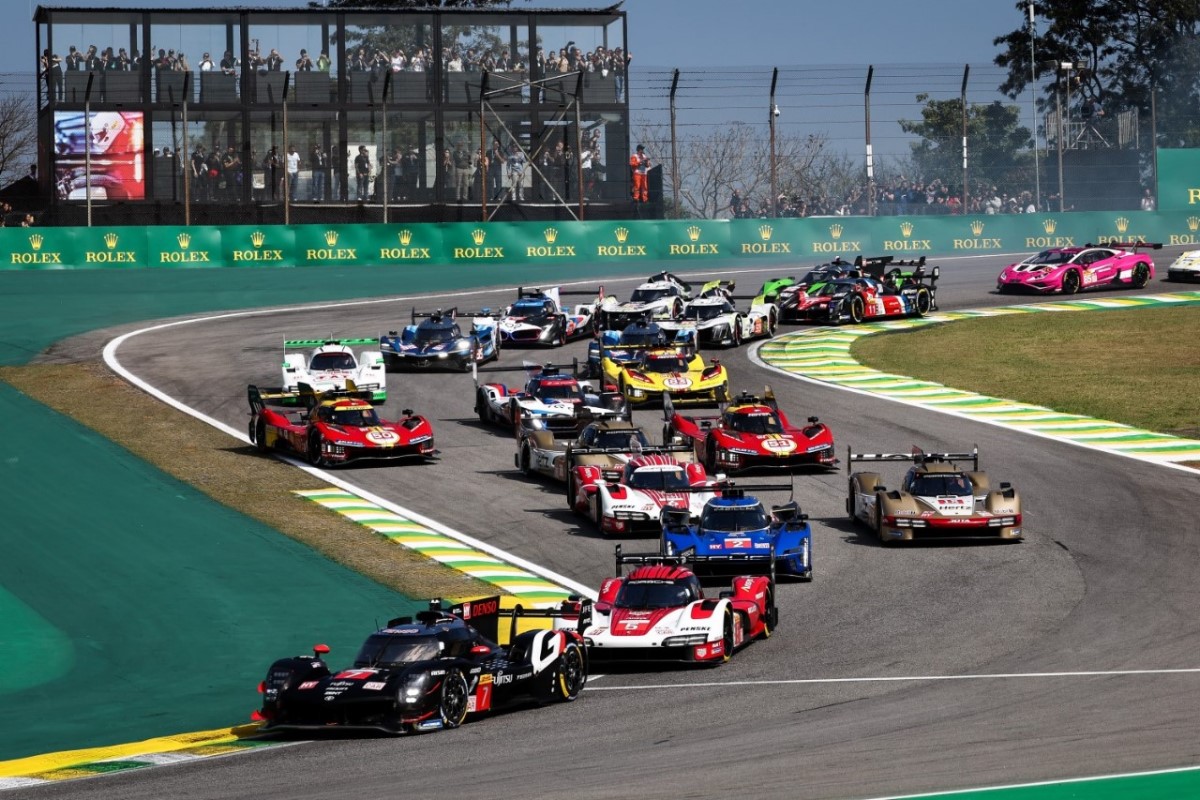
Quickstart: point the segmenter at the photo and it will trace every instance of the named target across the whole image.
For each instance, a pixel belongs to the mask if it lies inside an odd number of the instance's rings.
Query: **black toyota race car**
[[[367,730],[395,734],[420,732],[459,727],[470,714],[480,714],[515,704],[575,700],[587,680],[587,657],[581,636],[573,630],[536,630],[512,636],[506,648],[494,643],[500,614],[512,615],[514,632],[517,616],[562,616],[561,611],[501,611],[498,596],[464,603],[446,611],[437,599],[414,617],[397,617],[367,638],[351,668],[331,672],[324,659],[330,648],[316,644],[313,656],[298,656],[276,660],[259,686],[263,705],[251,718],[265,722],[262,730]]]

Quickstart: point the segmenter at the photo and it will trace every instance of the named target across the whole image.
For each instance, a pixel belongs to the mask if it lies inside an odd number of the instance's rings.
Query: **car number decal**
[[[664,379],[663,384],[667,389],[688,389],[692,384],[691,379],[685,376],[672,376]]]
[[[790,452],[796,449],[796,444],[794,440],[789,437],[774,435],[764,437],[761,441],[761,446],[766,450],[771,452],[782,453]]]
[[[372,428],[366,434],[367,438],[374,442],[381,444],[390,444],[399,441],[399,437],[395,432],[381,428]]]

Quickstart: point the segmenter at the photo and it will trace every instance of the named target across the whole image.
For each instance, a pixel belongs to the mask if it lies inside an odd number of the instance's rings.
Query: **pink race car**
[[[1149,255],[1138,251],[1144,249],[1161,249],[1161,243],[1130,242],[1126,243],[1112,243],[1102,246],[1088,244],[1081,247],[1055,248],[1044,250],[1018,263],[1007,266],[996,279],[998,292],[1018,292],[1075,294],[1081,290],[1105,286],[1126,286],[1141,290],[1154,277],[1155,267]]]

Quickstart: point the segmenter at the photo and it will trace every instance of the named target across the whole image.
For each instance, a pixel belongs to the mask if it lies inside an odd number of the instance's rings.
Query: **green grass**
[[[1192,307],[1033,314],[975,319],[899,333],[866,337],[853,344],[852,355],[863,364],[882,371],[938,382],[950,387],[1137,426],[1145,429],[1195,438],[1200,431],[1200,308]]]

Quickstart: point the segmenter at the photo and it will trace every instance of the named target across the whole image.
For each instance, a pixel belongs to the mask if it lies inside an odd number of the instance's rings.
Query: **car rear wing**
[[[672,282],[677,284],[686,291],[690,293],[692,289],[692,285],[680,278],[675,274],[668,271],[662,271],[648,277],[646,283],[663,282]]]
[[[1152,249],[1157,250],[1163,247],[1163,243],[1152,243],[1140,241],[1132,242],[1109,242],[1105,244],[1106,247],[1124,250],[1136,251],[1140,249]],[[1088,243],[1087,247],[1094,246]]]
[[[482,367],[472,361],[472,377],[477,387],[479,382],[478,375],[482,372],[524,372],[531,377],[543,373],[559,373],[569,368],[569,377],[579,377],[579,362],[578,358],[574,358],[571,362],[559,364],[552,363],[536,364],[528,361],[519,366],[501,366],[497,365]]]
[[[571,594],[568,599],[555,608],[526,608],[518,603],[511,609],[500,609],[498,615],[510,617],[509,643],[517,637],[519,620],[529,618],[544,618],[569,620],[573,618],[576,620],[576,630],[580,633],[591,626],[593,615],[593,604],[591,599]]]
[[[739,554],[735,559],[728,556],[715,556],[697,555],[693,552],[670,554],[658,552],[624,554],[621,544],[616,544],[615,549],[616,577],[623,577],[624,565],[640,566],[647,565],[685,566],[692,563],[701,564],[709,563],[726,564],[736,560],[739,563],[748,563],[761,562],[767,565],[772,587],[776,584],[776,552],[773,543],[767,553],[755,554]]]
[[[612,455],[629,454],[633,457],[652,455],[669,455],[675,453],[695,454],[693,448],[688,445],[677,445],[645,446],[638,445],[637,447],[621,447],[609,448],[587,447],[569,447],[566,454],[568,469],[571,467],[574,457],[584,455]],[[635,434],[632,429],[630,435],[632,440]]]
[[[266,406],[294,406],[299,404],[300,398],[299,392],[286,390],[281,387],[259,387],[250,383],[247,388],[247,396],[250,409],[252,414],[259,414]]]
[[[284,349],[309,349],[329,345],[352,346],[379,345],[379,338],[335,338],[331,337],[324,339],[301,339],[284,341]]]
[[[960,453],[948,452],[938,453],[926,452],[915,446],[909,453],[854,453],[848,445],[847,466],[847,471],[851,473],[854,462],[906,462],[920,465],[925,463],[942,462],[971,461],[973,471],[978,471],[979,465],[978,447],[974,446],[971,452],[964,452]]]

